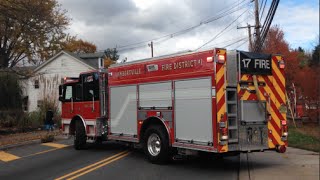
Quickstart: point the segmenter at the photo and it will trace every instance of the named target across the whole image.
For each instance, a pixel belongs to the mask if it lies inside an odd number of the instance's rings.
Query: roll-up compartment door
[[[172,107],[172,91],[171,82],[160,82],[162,83],[157,83],[145,84],[139,85],[139,106],[142,108],[167,108]]]
[[[111,133],[121,134],[132,135],[137,135],[137,89],[135,85],[133,86],[111,87],[110,90],[110,107],[111,129]]]
[[[184,140],[196,142],[202,142],[204,143],[213,142],[212,131],[212,100],[211,93],[212,89],[211,82],[211,77],[207,78],[175,81],[175,138],[179,140]]]

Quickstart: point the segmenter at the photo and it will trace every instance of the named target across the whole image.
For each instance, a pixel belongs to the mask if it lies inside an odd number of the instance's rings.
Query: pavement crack
[[[249,157],[248,153],[246,153],[247,159],[247,167],[249,180],[251,180],[250,166]]]

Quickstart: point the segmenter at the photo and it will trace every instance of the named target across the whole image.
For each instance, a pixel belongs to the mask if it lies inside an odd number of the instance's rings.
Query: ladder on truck
[[[228,149],[231,150],[238,150],[239,148],[239,130],[238,132],[239,127],[239,123],[238,116],[239,116],[238,109],[237,82],[237,67],[238,69],[237,62],[237,51],[229,51],[227,54],[227,78],[226,97],[226,102],[228,128],[228,134],[229,138],[228,143]]]
[[[237,97],[237,88],[235,87],[227,87],[226,90],[227,101],[226,102],[227,110],[227,114],[228,120],[227,118],[228,124],[229,144],[236,143],[238,143],[238,120],[237,122],[238,116]]]

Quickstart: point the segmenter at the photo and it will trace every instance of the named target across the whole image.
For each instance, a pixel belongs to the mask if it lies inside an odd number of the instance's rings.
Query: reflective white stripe
[[[96,125],[96,120],[94,119],[89,119],[85,120],[86,125]],[[62,124],[70,124],[71,122],[71,120],[69,119],[62,119]]]
[[[220,139],[223,140],[227,140],[228,138],[228,136],[224,135],[223,136],[222,135]]]

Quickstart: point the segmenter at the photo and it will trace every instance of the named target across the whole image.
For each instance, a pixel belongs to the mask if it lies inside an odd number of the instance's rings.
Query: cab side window
[[[91,74],[83,75],[83,101],[87,101],[98,100],[99,98],[99,82],[98,75],[97,73],[93,73]]]
[[[66,86],[65,87],[64,95],[64,99],[66,102],[70,102],[71,100],[72,97],[73,99],[74,95],[73,90],[73,86],[72,85],[68,85]]]

